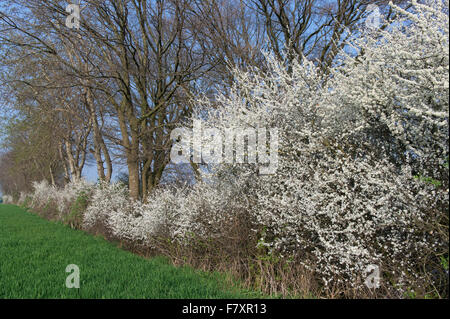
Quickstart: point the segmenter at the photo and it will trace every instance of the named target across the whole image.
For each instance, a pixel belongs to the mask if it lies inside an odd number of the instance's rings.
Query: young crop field
[[[17,206],[0,204],[0,298],[244,298],[259,297],[256,293],[239,290],[228,282],[223,274],[200,272],[187,267],[175,267],[163,258],[155,258],[147,259],[121,249],[99,237],[95,237],[81,231],[74,230],[62,224],[47,221]],[[66,288],[66,279],[72,272],[66,272],[66,267],[72,264],[77,265],[80,272],[80,288]]]

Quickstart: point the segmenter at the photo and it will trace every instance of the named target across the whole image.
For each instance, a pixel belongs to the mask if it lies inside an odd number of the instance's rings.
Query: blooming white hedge
[[[314,269],[326,284],[343,283],[362,287],[366,266],[375,264],[390,271],[394,276],[398,287],[407,286],[407,280],[418,280],[418,269],[427,265],[420,264],[428,253],[448,253],[448,240],[435,233],[431,237],[421,225],[430,225],[438,219],[448,217],[448,163],[448,136],[449,52],[448,1],[429,1],[427,5],[414,2],[410,13],[394,6],[400,17],[387,28],[367,33],[363,30],[352,42],[353,50],[346,48],[340,54],[340,64],[330,71],[331,77],[326,77],[314,63],[302,57],[301,62],[293,64],[291,70],[271,56],[267,55],[267,72],[253,69],[245,73],[235,69],[235,83],[229,93],[220,95],[213,101],[205,99],[197,115],[200,120],[209,109],[207,124],[223,130],[232,127],[278,127],[280,132],[280,165],[276,175],[255,178],[252,184],[257,204],[248,208],[264,229],[260,243],[274,251],[303,254],[305,265]],[[416,178],[417,173],[445,181],[443,187],[437,188]],[[255,173],[251,165],[238,167],[234,172],[236,180]],[[227,174],[228,166],[221,166],[218,170],[222,176]],[[248,188],[242,188],[242,196],[248,192]]]
[[[217,185],[211,185],[204,183],[200,183],[193,186],[181,189],[169,188],[161,188],[156,190],[143,202],[130,200],[127,194],[127,189],[121,184],[104,184],[94,190],[90,205],[84,216],[84,227],[88,229],[99,223],[108,227],[113,234],[118,237],[152,246],[152,239],[162,236],[168,237],[183,243],[193,236],[197,238],[210,239],[220,234],[222,223],[229,219],[233,211],[237,211],[242,208],[242,204],[236,198],[232,188],[224,188]]]
[[[13,203],[13,197],[9,195],[3,195],[2,200],[3,198],[3,202],[6,204],[10,204]]]
[[[49,204],[55,204],[60,217],[58,218],[63,219],[70,211],[70,207],[79,196],[84,196],[89,199],[94,188],[94,185],[82,179],[81,180],[69,183],[63,188],[58,188],[50,184],[45,180],[33,183],[33,192],[28,194],[23,192],[20,193],[20,196],[17,202],[20,205],[26,205],[36,209],[40,209],[44,208]],[[29,202],[25,201],[29,200]]]

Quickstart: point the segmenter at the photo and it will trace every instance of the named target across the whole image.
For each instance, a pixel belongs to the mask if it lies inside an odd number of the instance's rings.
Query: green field
[[[155,258],[147,259],[123,250],[101,238],[92,236],[81,231],[74,230],[62,224],[50,222],[17,206],[0,204],[0,298],[245,298],[260,297],[255,293],[239,290],[227,284],[224,275],[199,272],[187,267],[175,267],[163,258]],[[66,288],[66,277],[71,274],[65,272],[68,264],[76,264],[80,270],[80,288]]]

